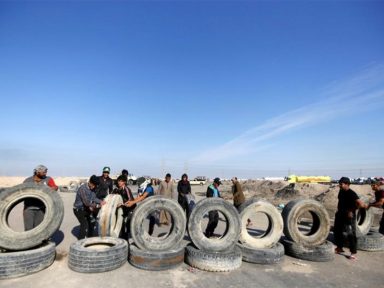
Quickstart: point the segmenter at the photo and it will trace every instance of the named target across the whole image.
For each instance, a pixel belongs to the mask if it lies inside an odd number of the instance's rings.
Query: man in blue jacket
[[[217,210],[211,210],[213,211],[209,211],[209,221],[205,232],[205,236],[208,238],[212,237],[215,230],[218,224],[219,218],[219,214]],[[208,186],[206,194],[206,197],[221,197],[220,193],[218,189],[219,185],[221,185],[221,183],[220,178],[215,178],[212,184]]]

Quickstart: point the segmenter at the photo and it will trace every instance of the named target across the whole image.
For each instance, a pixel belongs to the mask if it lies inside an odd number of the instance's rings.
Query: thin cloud
[[[245,132],[231,140],[223,144],[205,151],[193,159],[192,161],[196,163],[207,164],[213,162],[231,158],[256,152],[262,146],[268,145],[267,141],[293,131],[314,125],[347,115],[357,114],[379,108],[384,106],[384,65],[377,65],[367,68],[358,75],[348,80],[333,83],[322,93],[324,100],[290,111],[280,116],[274,117],[259,125]]]

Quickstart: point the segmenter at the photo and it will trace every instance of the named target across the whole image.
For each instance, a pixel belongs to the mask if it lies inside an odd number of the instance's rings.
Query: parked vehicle
[[[208,179],[204,176],[196,176],[198,177],[193,178],[195,179],[189,180],[191,185],[205,185],[207,180]]]
[[[331,177],[329,176],[301,176],[291,175],[289,176],[288,177],[288,182],[291,183],[330,183],[331,181]]]

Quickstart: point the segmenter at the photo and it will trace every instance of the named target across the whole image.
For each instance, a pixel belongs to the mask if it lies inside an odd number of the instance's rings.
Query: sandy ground
[[[152,272],[136,269],[127,262],[124,266],[116,270],[104,273],[92,274],[83,274],[71,271],[67,266],[67,255],[70,244],[76,241],[78,222],[72,211],[75,193],[60,193],[65,206],[65,216],[59,231],[54,235],[53,239],[57,244],[57,257],[53,265],[43,271],[30,275],[14,279],[0,280],[0,288],[10,287],[15,288],[35,287],[42,288],[53,286],[57,288],[66,287],[121,287],[125,286],[138,287],[176,287],[180,288],[187,287],[218,287],[222,286],[231,287],[355,287],[382,287],[382,267],[384,252],[358,252],[359,261],[353,262],[338,254],[332,263],[319,263],[300,260],[286,256],[280,264],[265,266],[243,262],[242,267],[236,271],[225,273],[213,273],[196,270],[188,271],[188,265],[184,264],[174,270],[158,272]],[[10,214],[10,226],[17,230],[22,228],[21,206],[17,206]],[[193,192],[200,200],[206,191],[206,186],[193,186]],[[216,231],[219,233],[224,230],[225,225],[222,221]],[[223,185],[223,194],[228,194],[224,191],[229,188]],[[131,190],[136,191],[138,186],[133,186]],[[5,187],[4,182],[0,182],[0,187]],[[248,197],[253,193],[246,192]],[[263,226],[262,222],[256,224]]]

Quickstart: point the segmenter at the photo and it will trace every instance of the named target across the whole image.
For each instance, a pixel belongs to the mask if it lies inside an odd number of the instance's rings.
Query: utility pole
[[[188,162],[189,161],[185,161],[184,164],[184,173],[188,174],[189,167]]]
[[[161,180],[165,175],[165,161],[163,157],[161,160],[161,178],[160,176]]]

